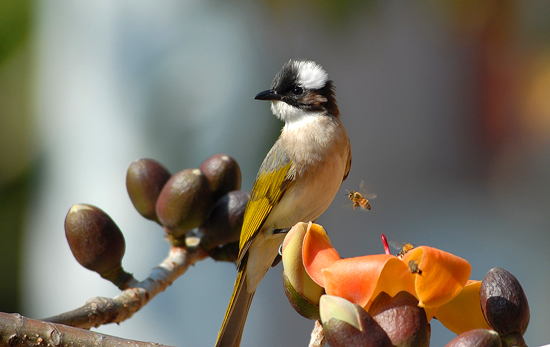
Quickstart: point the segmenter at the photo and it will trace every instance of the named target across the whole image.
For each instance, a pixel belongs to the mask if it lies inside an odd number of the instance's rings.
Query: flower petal
[[[442,324],[450,330],[458,335],[473,329],[492,329],[485,320],[481,307],[480,300],[480,293],[481,281],[469,281],[457,296],[447,303],[439,307],[435,316]]]
[[[303,262],[307,273],[313,280],[316,283],[322,287],[324,287],[324,277],[322,270],[329,266],[336,261],[341,260],[340,256],[332,246],[329,238],[323,227],[317,224],[310,223],[303,242]]]
[[[418,270],[414,275],[416,294],[419,301],[419,306],[424,307],[437,307],[446,303],[459,294],[469,278],[471,267],[467,261],[450,253],[434,248],[426,246],[420,246],[408,252],[402,260],[408,266],[415,265]]]
[[[343,297],[350,301],[363,307],[367,307],[378,294],[383,291],[392,296],[403,290],[414,293],[413,279],[406,266],[398,259],[395,256],[383,254],[343,259],[335,262],[329,267],[323,270],[325,289],[327,294]]]

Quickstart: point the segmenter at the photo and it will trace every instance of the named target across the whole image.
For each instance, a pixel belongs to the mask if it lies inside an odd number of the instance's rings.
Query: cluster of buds
[[[333,346],[429,346],[431,329],[430,320],[434,317],[459,336],[446,346],[526,346],[523,337],[529,321],[529,307],[523,289],[515,277],[503,269],[497,268],[490,270],[482,281],[469,280],[471,266],[466,260],[447,252],[427,246],[415,247],[398,257],[388,253],[343,259],[332,246],[326,233],[321,226],[313,223],[299,223],[292,228],[284,240],[282,251],[284,284],[288,299],[297,312],[309,319],[321,319],[328,343]]]
[[[164,228],[166,238],[175,247],[200,247],[216,260],[234,261],[238,253],[238,244],[244,213],[249,196],[247,192],[241,191],[241,171],[236,161],[227,155],[219,154],[211,157],[201,164],[199,168],[185,169],[173,175],[161,164],[151,159],[142,159],[132,162],[127,171],[126,184],[129,196],[136,210],[145,218],[156,222]],[[66,237],[72,252],[77,261],[86,268],[96,272],[122,289],[126,287],[132,276],[124,271],[121,264],[125,251],[125,241],[122,233],[113,220],[103,210],[91,205],[79,204],[71,207],[66,217],[65,224]]]

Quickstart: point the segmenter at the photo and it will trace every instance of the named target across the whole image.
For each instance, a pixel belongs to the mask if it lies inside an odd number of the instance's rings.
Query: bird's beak
[[[271,90],[266,90],[257,94],[254,98],[254,99],[259,100],[281,100],[281,96],[278,94],[277,94]]]

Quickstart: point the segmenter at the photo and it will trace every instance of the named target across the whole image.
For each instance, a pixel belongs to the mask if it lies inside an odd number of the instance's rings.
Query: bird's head
[[[289,60],[281,69],[277,74],[272,82],[270,89],[259,93],[254,98],[258,100],[268,100],[272,102],[271,108],[273,113],[280,119],[286,123],[290,123],[321,114],[327,114],[335,117],[339,117],[339,113],[334,94],[334,88],[331,80],[321,66],[312,61],[303,61]]]

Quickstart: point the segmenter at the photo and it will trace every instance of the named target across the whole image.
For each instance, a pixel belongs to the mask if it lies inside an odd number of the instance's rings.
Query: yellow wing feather
[[[239,248],[240,249],[237,264],[240,264],[246,253],[251,241],[261,228],[263,224],[273,207],[278,203],[292,178],[292,162],[288,162],[284,167],[280,167],[272,171],[268,172],[261,170],[254,185],[247,205],[240,237]]]

